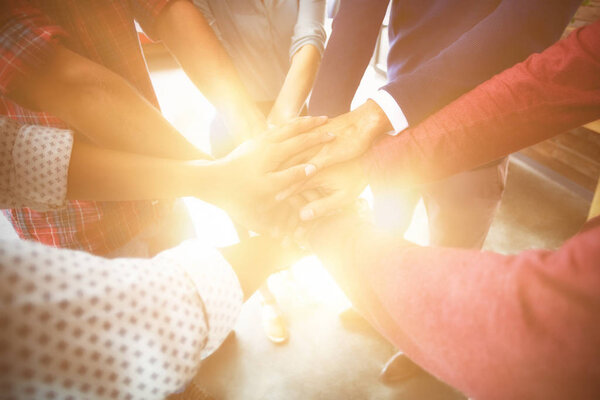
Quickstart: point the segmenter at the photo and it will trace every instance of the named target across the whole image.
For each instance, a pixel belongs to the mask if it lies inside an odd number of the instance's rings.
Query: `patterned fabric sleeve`
[[[105,259],[81,252],[54,248],[14,239],[0,242],[0,391],[5,399],[134,399],[146,400],[161,399],[183,388],[193,377],[213,337],[223,337],[223,332],[229,332],[237,314],[232,313],[232,308],[239,309],[241,297],[235,276],[224,259],[195,242],[170,250],[151,260],[133,259]],[[201,283],[192,281],[182,267],[190,271],[200,271],[197,277],[213,280]]]
[[[72,131],[36,125],[22,125],[5,117],[0,117],[0,208],[12,208],[25,206],[40,210],[54,209],[63,207],[66,203],[68,171],[73,142],[73,136]]]
[[[33,70],[43,67],[48,61],[52,55],[55,47],[67,34],[62,28],[54,23],[38,9],[29,5],[26,0],[1,0],[0,5],[0,94],[6,94],[14,80],[20,76],[25,76]]]
[[[190,240],[179,245],[176,252],[168,251],[159,254],[155,259],[163,265],[179,265],[193,282],[199,294],[201,295],[208,328],[208,335],[200,357],[204,359],[209,356],[220,347],[231,331],[241,310],[243,302],[243,294],[236,274],[220,252],[213,248],[201,246],[197,240]]]

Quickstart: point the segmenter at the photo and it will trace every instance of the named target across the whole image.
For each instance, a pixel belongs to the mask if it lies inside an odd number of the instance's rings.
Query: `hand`
[[[359,157],[369,149],[376,138],[382,134],[393,129],[387,117],[381,108],[372,99],[355,110],[332,119],[326,124],[316,130],[331,132],[336,136],[336,141],[322,146],[319,150],[311,149],[289,160],[290,165],[305,162],[312,164],[321,169]]]
[[[279,165],[297,153],[318,145],[331,141],[335,138],[328,133],[312,130],[326,121],[324,116],[314,118],[299,118],[284,127],[273,129],[240,145],[224,158],[216,161],[221,171],[217,184],[217,192],[221,194],[214,202],[225,209],[233,216],[239,217],[242,223],[246,220],[258,220],[255,216],[249,214],[264,213],[274,201],[275,194],[292,185],[302,181],[316,172],[315,166],[304,163],[279,171]]]
[[[333,166],[320,172],[304,184],[301,185],[300,190],[305,191],[317,189],[321,196],[317,198],[311,198],[308,203],[301,208],[299,214],[300,219],[305,222],[333,214],[344,208],[355,201],[365,188],[367,184],[367,180],[360,163],[359,159]]]
[[[294,119],[298,116],[298,112],[293,113],[289,110],[276,110],[274,107],[270,112],[267,118],[267,126],[280,126],[285,124]]]

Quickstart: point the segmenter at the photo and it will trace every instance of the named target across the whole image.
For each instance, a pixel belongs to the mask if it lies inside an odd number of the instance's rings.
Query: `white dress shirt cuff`
[[[380,89],[372,96],[369,98],[376,102],[386,115],[394,129],[386,133],[390,135],[394,136],[406,129],[409,125],[407,120],[402,110],[396,101],[387,91]]]

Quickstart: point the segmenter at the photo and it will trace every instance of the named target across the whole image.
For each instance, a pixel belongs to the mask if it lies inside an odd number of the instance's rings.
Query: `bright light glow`
[[[411,222],[405,233],[404,238],[409,241],[422,246],[429,246],[430,240],[428,225],[428,219],[426,210],[422,197],[417,204],[414,211]]]
[[[206,152],[210,152],[208,134],[211,122],[215,114],[215,109],[200,93],[181,69],[155,71],[151,74],[152,80],[163,114],[188,140]],[[275,294],[285,292],[289,285],[294,285],[300,294],[305,292],[306,296],[299,296],[298,301],[315,301],[324,302],[343,309],[349,306],[349,302],[323,267],[318,258],[311,256],[301,260],[294,265],[289,274],[275,274],[269,280],[269,286]],[[194,198],[184,199],[192,218],[198,238],[209,245],[216,247],[222,247],[232,245],[238,241],[237,234],[232,222],[225,212],[216,207]],[[405,239],[425,246],[429,240],[427,226],[427,218],[423,202],[419,202],[413,215],[402,209],[402,204],[407,202],[397,195],[391,197],[384,206],[380,205],[378,213],[382,220],[407,227]],[[368,187],[361,196],[373,209],[373,195]],[[364,101],[366,92],[359,96]],[[409,217],[411,222],[407,224]],[[399,234],[403,234],[404,228]]]
[[[170,123],[192,143],[206,153],[210,153],[209,137],[208,132],[216,111],[211,103],[204,97],[181,69],[169,69],[152,72],[151,76],[153,85],[158,98],[162,113]]]

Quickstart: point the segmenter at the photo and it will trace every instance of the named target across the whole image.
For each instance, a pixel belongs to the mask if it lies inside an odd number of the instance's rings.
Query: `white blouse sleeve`
[[[0,208],[9,208],[28,207],[40,210],[56,209],[64,206],[66,202],[68,170],[73,143],[73,135],[72,131],[36,125],[23,125],[5,117],[0,117]]]
[[[299,0],[297,21],[294,30],[289,53],[291,58],[295,55],[297,51],[305,45],[310,44],[314,45],[322,54],[326,39],[326,33],[324,27],[324,23],[326,0]]]
[[[183,388],[194,376],[202,358],[218,347],[232,327],[241,306],[241,291],[231,267],[215,250],[210,250],[193,241],[163,253],[153,259],[107,259],[72,250],[57,249],[15,239],[0,241],[0,391],[7,398],[30,399],[60,398],[65,399],[160,399]]]

